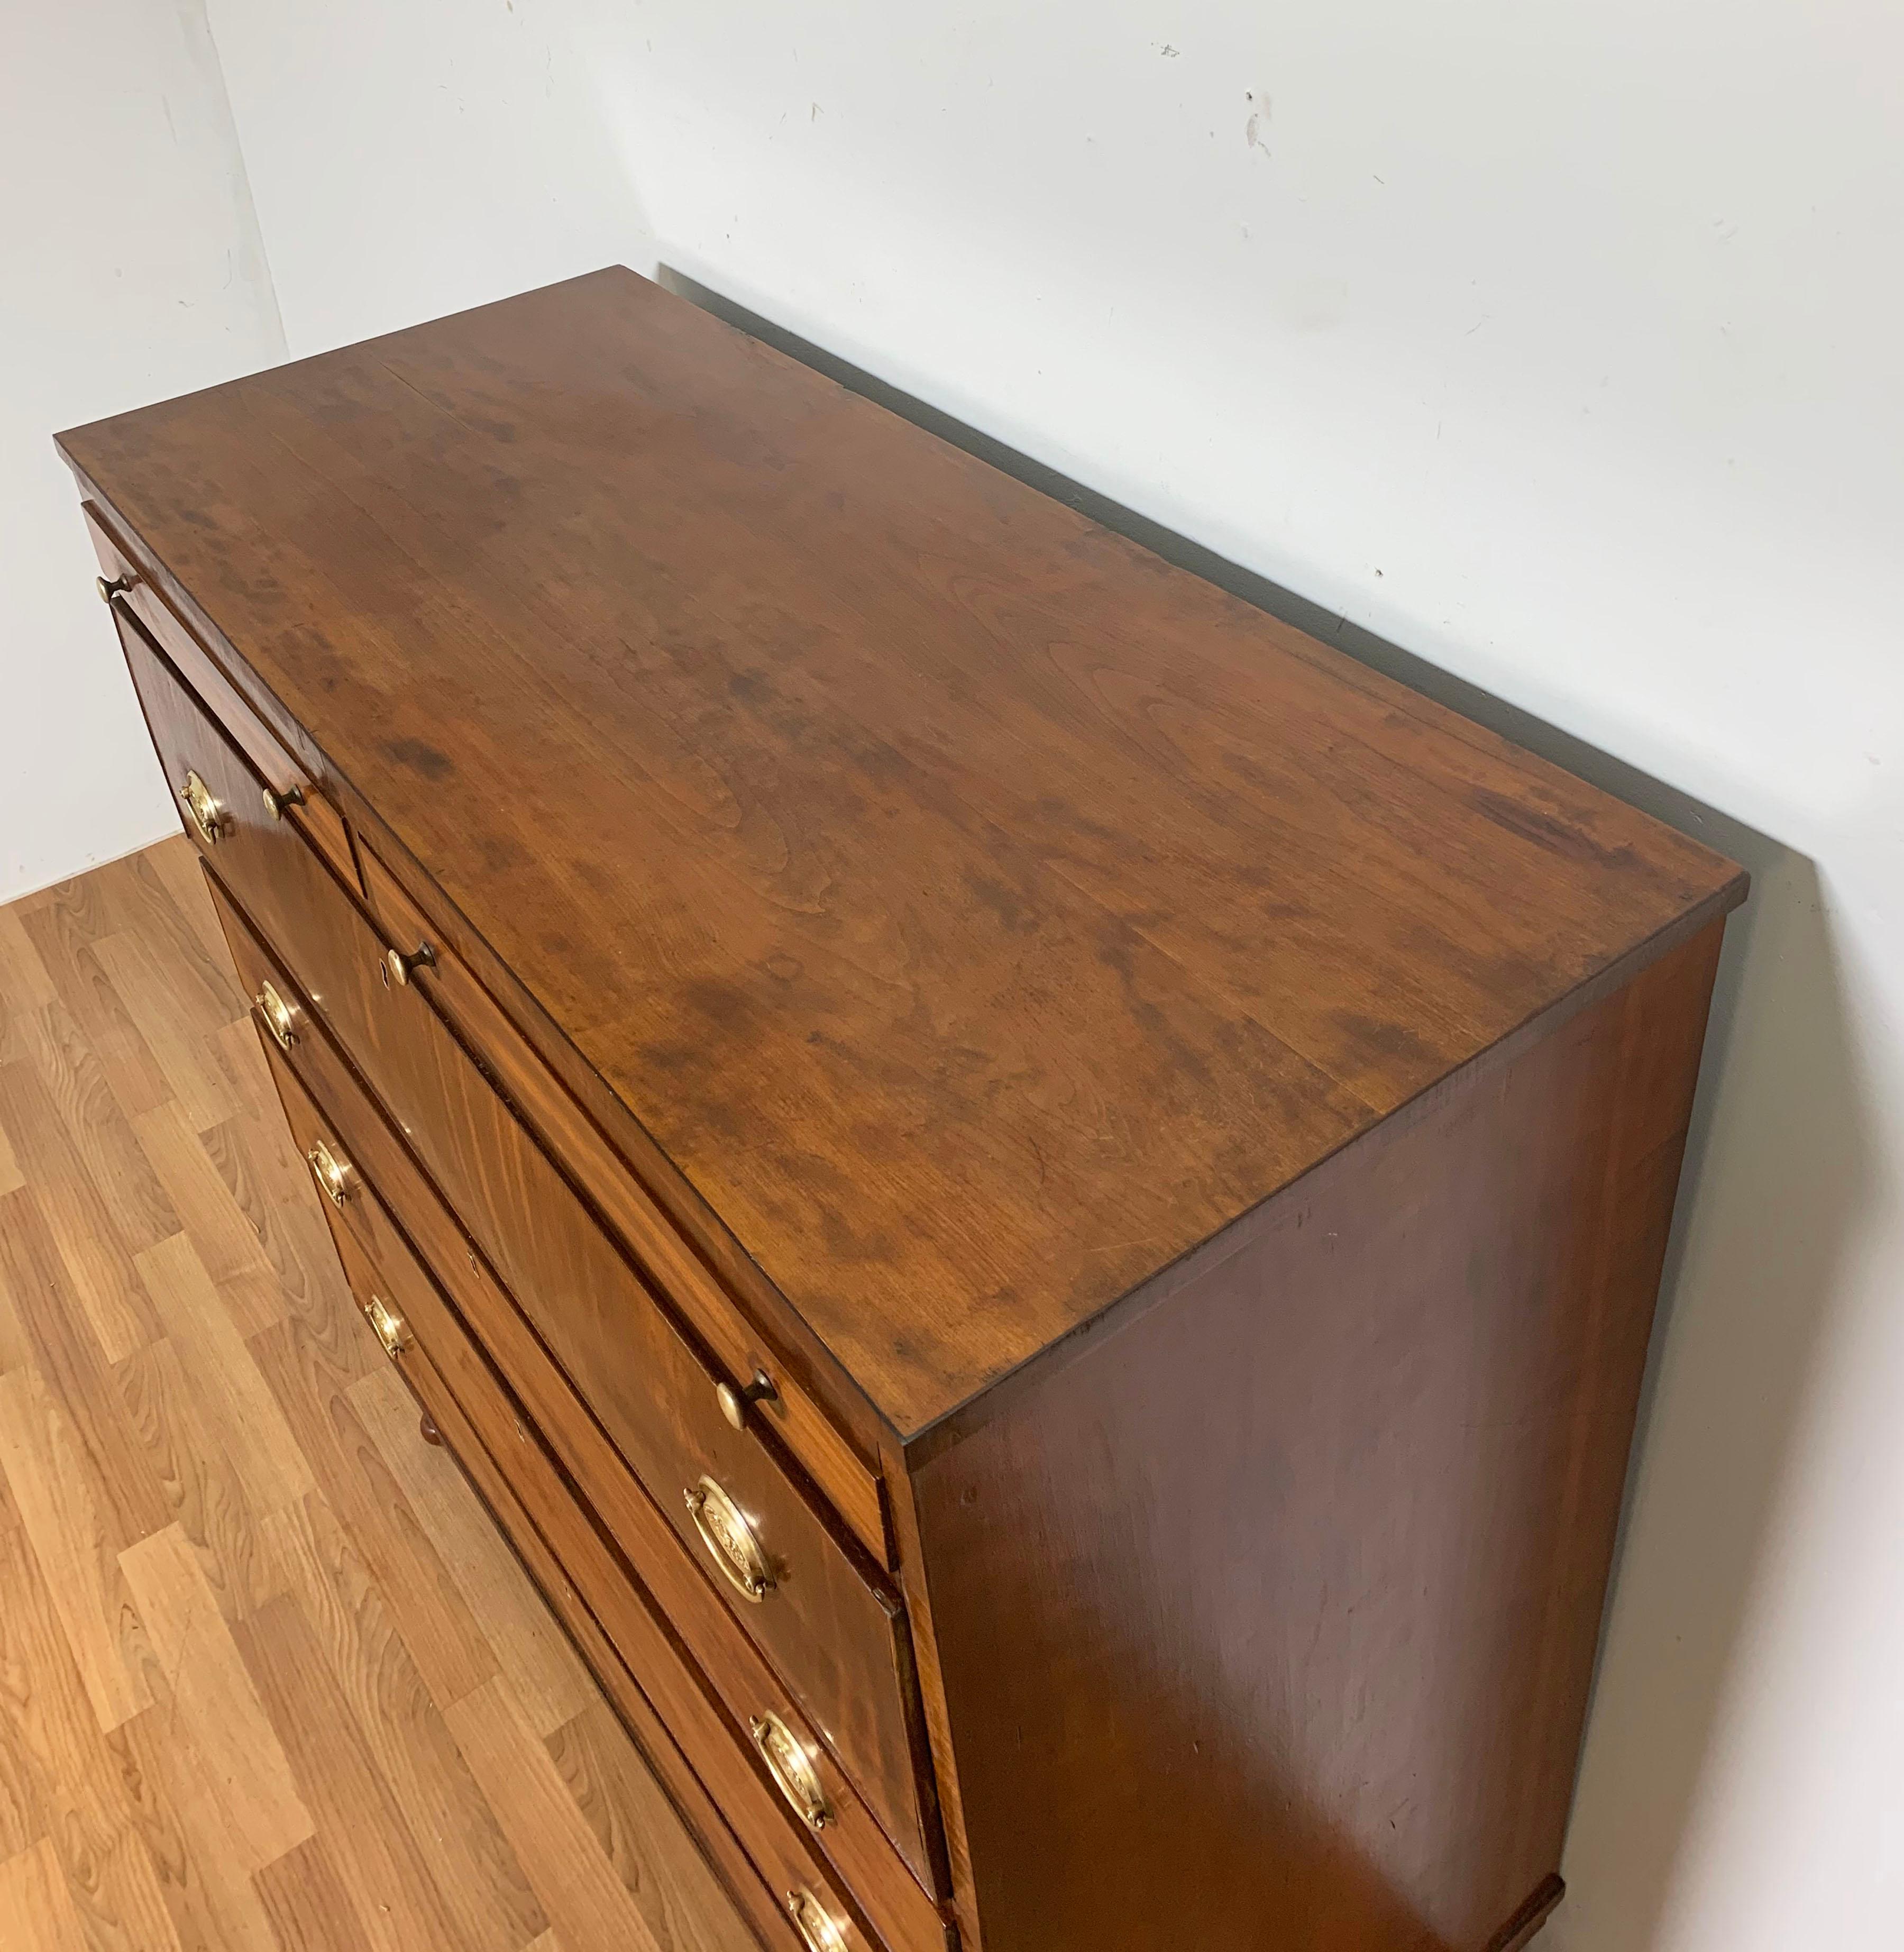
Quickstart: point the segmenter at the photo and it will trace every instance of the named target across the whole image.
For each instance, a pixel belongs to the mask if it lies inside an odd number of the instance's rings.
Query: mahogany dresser
[[[364,1315],[617,1706],[764,1947],[794,1952],[1504,1952],[1550,1910],[1640,1382],[1724,918],[1745,877],[1693,842],[1159,560],[627,271],[614,269],[65,434],[124,654]]]

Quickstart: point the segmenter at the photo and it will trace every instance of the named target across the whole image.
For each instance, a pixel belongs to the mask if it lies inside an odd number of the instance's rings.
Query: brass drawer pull
[[[110,605],[115,597],[127,592],[136,584],[139,580],[136,574],[128,573],[108,579],[102,576],[95,577],[95,587],[102,601]]]
[[[724,1576],[748,1600],[758,1604],[775,1585],[770,1563],[749,1520],[723,1488],[710,1477],[702,1476],[696,1487],[685,1492],[686,1503],[702,1541]]]
[[[386,951],[383,961],[386,985],[392,982],[399,987],[408,986],[411,973],[416,968],[433,966],[436,961],[436,952],[428,942],[424,941],[408,955],[395,947]]]
[[[300,806],[305,804],[305,795],[302,788],[294,786],[280,791],[267,785],[262,789],[261,800],[267,816],[274,821],[281,820],[286,809],[292,806]]]
[[[756,1369],[751,1382],[739,1389],[725,1380],[717,1384],[717,1401],[725,1419],[736,1431],[746,1428],[748,1409],[756,1401],[777,1400],[777,1392],[773,1381],[764,1370]]]
[[[792,1728],[777,1715],[770,1711],[751,1719],[749,1729],[755,1747],[783,1797],[808,1827],[816,1832],[824,1829],[833,1816],[808,1750]]]
[[[187,769],[179,796],[195,830],[207,846],[216,846],[225,832],[228,817],[224,807],[195,770]]]
[[[363,1310],[386,1354],[394,1359],[399,1357],[411,1339],[405,1321],[381,1296],[373,1294]]]
[[[789,1913],[809,1952],[846,1952],[849,1943],[846,1929],[838,1923],[809,1891],[788,1892],[786,1901]]]
[[[295,1012],[267,979],[264,982],[254,1001],[268,1031],[281,1050],[289,1052],[296,1043]]]
[[[336,1156],[321,1140],[306,1153],[307,1161],[320,1189],[332,1203],[341,1210],[350,1193],[352,1170],[348,1161]]]

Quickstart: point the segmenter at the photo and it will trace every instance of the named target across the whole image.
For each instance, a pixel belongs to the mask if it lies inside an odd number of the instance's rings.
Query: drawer
[[[362,883],[372,913],[388,940],[408,951],[427,941],[433,956],[411,974],[552,1153],[564,1161],[653,1280],[702,1337],[733,1383],[743,1387],[764,1372],[774,1390],[747,1413],[764,1419],[845,1519],[861,1543],[889,1569],[892,1565],[878,1478],[805,1389],[766,1351],[752,1325],[619,1153],[546,1065],[494,998],[370,847],[359,845]]]
[[[191,695],[191,704],[212,721],[242,760],[226,811],[236,821],[261,812],[274,821],[285,808],[308,840],[348,881],[355,882],[357,871],[352,841],[341,816],[315,787],[308,774],[267,726],[211,653],[166,602],[153,575],[113,535],[89,503],[84,508],[89,536],[106,579],[124,585],[111,602],[114,619],[170,784],[181,804],[187,770],[203,771],[204,735],[188,713],[183,724],[173,715],[174,700],[163,684],[152,696],[145,664],[133,643],[157,649]],[[177,751],[161,741],[155,702],[171,731]],[[187,812],[186,826],[203,844],[205,837]]]
[[[558,1363],[561,1349],[517,1306],[509,1281],[484,1242],[470,1240],[386,1121],[374,1111],[291,978],[227,909],[227,925],[245,984],[258,996],[269,981],[290,1012],[291,1059],[302,1081],[343,1132],[353,1162],[389,1206],[575,1478],[642,1569],[708,1669],[725,1677],[736,1717],[756,1713],[763,1676],[777,1675],[795,1715],[871,1816],[921,1885],[937,1889],[935,1817],[909,1718],[914,1699],[907,1623],[895,1603],[861,1581],[832,1537],[796,1497],[752,1434],[734,1431],[721,1418],[708,1379],[644,1297],[617,1345],[617,1359],[658,1391],[664,1423],[634,1456],[595,1401],[584,1404]],[[721,1573],[687,1513],[683,1493],[706,1481],[724,1488],[754,1522],[777,1583],[758,1602],[742,1599]],[[565,1196],[561,1182],[528,1181],[530,1197],[551,1203]],[[582,1266],[571,1278],[599,1292],[609,1274]],[[859,1827],[842,1820],[827,1842],[849,1848]],[[805,1611],[776,1617],[782,1602],[799,1598]],[[639,1484],[627,1467],[649,1459]]]
[[[313,818],[319,802],[287,803],[283,796],[303,780],[286,761],[269,777],[260,770],[208,710],[179,669],[120,600],[111,605],[121,644],[152,736],[189,835],[267,930],[289,929],[308,906],[305,884],[336,885],[317,837],[334,812]]]
[[[297,1144],[346,1165],[343,1199],[328,1215],[360,1306],[450,1447],[464,1459],[472,1440],[493,1466],[621,1660],[651,1697],[666,1701],[686,1725],[674,1731],[692,1763],[715,1782],[746,1849],[770,1885],[785,1893],[807,1892],[847,1934],[899,1952],[946,1952],[948,1932],[931,1902],[909,1877],[759,1661],[717,1608],[696,1612],[693,1588],[705,1588],[655,1513],[624,1531],[627,1511],[599,1515],[577,1496],[539,1429],[469,1335],[442,1287],[423,1265],[377,1190],[355,1169],[355,1142],[321,1109],[281,1054],[272,1051],[274,1071]],[[793,1731],[827,1810],[821,1829],[809,1834],[775,1803],[788,1794],[749,1739],[746,1726],[772,1714]],[[664,1618],[698,1655],[697,1641],[717,1634],[727,1643],[709,1702],[709,1675],[694,1673],[671,1644]],[[672,1592],[661,1592],[642,1578],[652,1563],[676,1561]],[[748,1707],[737,1726],[729,1696],[737,1690]],[[375,1115],[358,1101],[359,1128]],[[671,1619],[670,1600],[687,1601]]]

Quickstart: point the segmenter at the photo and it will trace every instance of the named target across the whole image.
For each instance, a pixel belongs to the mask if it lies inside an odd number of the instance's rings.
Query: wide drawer
[[[402,1278],[403,1236],[430,1267],[572,1479],[709,1675],[738,1729],[774,1713],[809,1751],[830,1813],[818,1833],[823,1850],[855,1885],[890,1891],[886,1908],[909,1916],[905,1931],[886,1930],[894,1944],[943,1944],[930,1897],[934,1863],[914,1776],[896,1782],[858,1766],[852,1731],[813,1714],[798,1685],[780,1676],[736,1627],[702,1553],[693,1556],[511,1301],[493,1268],[427,1182],[392,1128],[371,1104],[320,1024],[308,1019],[304,997],[223,900],[226,927],[263,1029],[280,1043],[274,1056],[297,1074],[292,1090],[308,1089],[339,1140],[334,1209],[393,1282]],[[903,1641],[868,1653],[886,1665],[861,1669],[874,1686],[910,1653]],[[904,1634],[903,1619],[889,1623],[893,1635]],[[744,1441],[729,1431],[729,1450]]]
[[[757,1418],[732,1428],[716,1398],[719,1372],[671,1316],[415,984],[390,981],[385,946],[347,889],[302,838],[294,818],[270,819],[248,764],[136,621],[120,615],[121,636],[163,759],[197,774],[214,802],[199,836],[205,855],[387,1109],[499,1277],[489,1298],[520,1311],[693,1553],[723,1573],[719,1591],[922,1876],[932,1828],[923,1731],[902,1607],[886,1576]]]

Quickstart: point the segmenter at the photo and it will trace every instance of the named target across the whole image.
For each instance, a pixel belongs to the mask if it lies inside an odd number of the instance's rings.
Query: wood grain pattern
[[[722,1906],[711,1900],[712,1876],[705,1863],[656,1858],[645,1843],[663,1817],[660,1788],[647,1770],[630,1766],[630,1753],[610,1710],[598,1697],[545,1738],[545,1744],[567,1790],[626,1885],[637,1893],[661,1952],[716,1952],[731,1939]]]
[[[123,1113],[132,1117],[167,1102],[172,1093],[154,1056],[98,963],[71,889],[84,884],[71,884],[28,899],[39,905],[17,911],[18,927],[40,960],[42,980],[58,985],[57,996],[74,1019]]]
[[[218,1056],[214,1034],[227,1018],[202,1006],[186,987],[165,978],[153,946],[138,936],[109,936],[93,944],[93,953],[145,1040],[169,1087],[195,1128],[200,1130],[236,1115],[241,1108],[236,1089]]]
[[[64,1630],[67,1641],[102,1729],[112,1729],[150,1705],[152,1698],[136,1662],[127,1660],[127,1588],[117,1556],[118,1547],[93,1490],[83,1455],[57,1403],[35,1369],[23,1366],[0,1377],[0,1466]]]
[[[460,1478],[364,1379],[389,1381],[381,1353],[352,1306],[309,1181],[291,1147],[190,848],[182,839],[0,910],[0,1056],[16,1114],[0,1195],[0,1938],[10,1952],[512,1952],[550,1937],[526,1863],[546,1846],[533,1824],[506,1832],[422,1678],[425,1661],[474,1686],[533,1663],[483,1655],[486,1642],[545,1650],[549,1728],[589,1730],[591,1772],[545,1763],[569,1805],[548,1850],[567,1877],[580,1849],[658,1918],[693,1916],[703,1935],[664,1939],[662,1952],[739,1952],[755,1939]],[[143,1021],[183,1024],[233,1095],[227,1116],[203,1128],[166,1068],[138,1060]],[[170,999],[126,1006],[92,953],[106,940],[139,944],[114,965],[170,986]],[[454,1586],[427,1559],[419,1504],[455,1551]],[[139,1315],[104,1314],[82,1280],[144,1297]],[[371,1807],[392,1841],[374,1862],[350,1838]],[[436,1894],[389,1917],[392,1867]],[[621,1952],[630,1941],[570,1935],[567,1952]],[[437,1581],[455,1594],[454,1629],[434,1600]],[[624,1820],[602,1828],[605,1784]]]
[[[348,1886],[334,1868],[320,1838],[314,1836],[260,1872],[255,1882],[279,1952],[371,1952],[372,1943]]]
[[[86,1178],[98,1192],[114,1236],[127,1250],[136,1254],[179,1230],[180,1222],[152,1164],[142,1150],[131,1125],[111,1092],[102,1067],[64,1006],[56,999],[23,1021],[20,1025],[29,1058],[77,1151]]]
[[[463,1753],[510,1833],[531,1835],[538,1840],[539,1895],[559,1932],[575,1943],[624,1944],[636,1952],[661,1952],[661,1941],[628,1887],[623,1882],[505,1681],[499,1675],[452,1706],[449,1717]]]
[[[333,1685],[349,1706],[358,1735],[413,1831],[419,1850],[464,1944],[491,1952],[510,1952],[546,1923],[517,1861],[462,1760],[361,1553],[317,1495],[272,1522],[270,1532],[289,1590],[327,1660]]]
[[[239,1475],[255,1510],[275,1510],[302,1496],[314,1484],[310,1461],[299,1444],[287,1416],[248,1354],[244,1338],[200,1259],[194,1239],[182,1233],[139,1257],[139,1265],[156,1303],[196,1409]]]
[[[16,1190],[25,1184],[24,1175],[19,1165],[4,1125],[0,1125],[0,1196]]]
[[[302,1610],[289,1599],[275,1600],[234,1629],[289,1756],[295,1780],[347,1884],[376,1899],[359,1913],[374,1952],[408,1952],[414,1946],[456,1942],[456,1925],[392,1785],[377,1768],[359,1724],[339,1689]]]
[[[9,1952],[89,1952],[83,1929],[50,1844],[43,1841],[0,1863],[0,1920],[5,1923]]]
[[[311,1818],[298,1792],[277,1731],[261,1704],[255,1686],[196,1555],[180,1528],[172,1525],[123,1552],[120,1559],[172,1707],[210,1771],[224,1813],[227,1844],[253,1872],[312,1834]]]
[[[1418,1092],[1671,926],[1737,898],[1736,872],[1690,842],[1152,557],[624,271],[608,271],[69,433],[62,443],[88,491],[179,586],[214,602],[232,672],[317,756],[317,769],[448,895],[904,1435],[911,1436]]]
[[[112,1737],[100,1731],[66,1641],[64,1628],[23,1529],[0,1531],[0,1671],[7,1678],[0,1732],[0,1775],[10,1784],[36,1838],[48,1840],[87,1942],[129,1952],[170,1952],[177,1942],[149,1860],[134,1845],[131,1820]]]
[[[149,1340],[158,1332],[155,1312],[123,1238],[115,1228],[99,1187],[33,1067],[23,1064],[0,1068],[0,1121],[10,1131],[16,1154],[29,1151],[46,1164],[37,1203],[61,1262],[69,1275],[97,1347],[108,1362],[117,1359]]]
[[[139,1146],[162,1184],[175,1221],[170,1232],[189,1231],[195,1255],[242,1336],[270,1327],[285,1312],[283,1286],[265,1248],[255,1217],[241,1209],[220,1166],[232,1153],[227,1134],[238,1118],[221,1121],[202,1131],[175,1100],[135,1121]],[[214,1157],[205,1140],[217,1134],[217,1156]]]
[[[380,1367],[349,1391],[353,1406],[460,1590],[485,1613],[485,1633],[515,1700],[539,1736],[549,1735],[600,1700],[571,1647],[526,1580],[497,1578],[493,1531],[487,1517],[470,1500],[456,1466],[438,1449],[413,1443],[417,1419],[413,1400],[394,1375]]]
[[[208,1763],[171,1714],[169,1700],[133,1719],[117,1734],[120,1770],[134,1825],[157,1877],[161,1897],[184,1952],[274,1952],[272,1935],[258,1888],[273,1866],[251,1875],[227,1838],[224,1809]]]
[[[165,1503],[128,1428],[79,1291],[39,1207],[42,1189],[57,1209],[76,1198],[73,1190],[55,1183],[43,1189],[36,1176],[25,1187],[0,1200],[0,1280],[8,1290],[30,1357],[58,1400],[93,1472],[114,1536],[125,1543],[135,1542],[168,1522]],[[71,1160],[62,1155],[59,1165],[70,1168]]]

